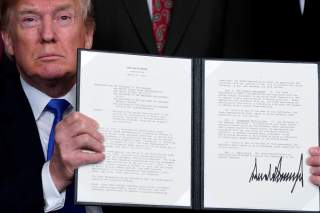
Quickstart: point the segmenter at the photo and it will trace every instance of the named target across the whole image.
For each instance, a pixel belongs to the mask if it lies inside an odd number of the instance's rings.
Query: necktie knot
[[[55,120],[59,121],[62,120],[63,115],[65,111],[70,105],[70,103],[64,99],[51,99],[48,104],[47,103],[46,109],[51,112],[54,113],[55,117]]]

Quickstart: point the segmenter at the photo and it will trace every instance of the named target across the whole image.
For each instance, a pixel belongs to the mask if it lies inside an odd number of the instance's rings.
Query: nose
[[[51,17],[49,16],[44,16],[42,22],[40,30],[41,38],[41,39],[43,43],[50,43],[55,42],[55,31],[53,22]]]

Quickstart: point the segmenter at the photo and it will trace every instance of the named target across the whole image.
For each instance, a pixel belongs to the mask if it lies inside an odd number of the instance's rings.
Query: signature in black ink
[[[269,164],[269,169],[267,173],[259,172],[258,171],[258,166],[256,157],[254,167],[249,180],[249,183],[254,181],[261,182],[263,181],[268,182],[277,182],[275,183],[282,182],[293,182],[293,186],[291,190],[292,194],[294,190],[298,181],[301,182],[302,188],[303,186],[303,154],[301,154],[298,170],[295,172],[284,172],[280,169],[282,169],[282,155],[280,158],[277,166],[275,166],[272,172],[271,164]]]

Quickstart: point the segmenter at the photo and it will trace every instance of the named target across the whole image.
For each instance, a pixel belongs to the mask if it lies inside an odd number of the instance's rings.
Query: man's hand
[[[74,175],[74,170],[83,165],[98,163],[104,160],[104,154],[103,137],[97,130],[99,125],[94,120],[78,112],[73,112],[59,123],[57,125],[55,131],[55,148],[50,164],[50,174],[59,192],[62,192],[71,182]]]
[[[310,155],[307,159],[307,163],[310,167],[311,165],[310,171],[311,175],[310,177],[310,181],[314,184],[318,186],[320,186],[320,147],[311,147],[309,150]]]

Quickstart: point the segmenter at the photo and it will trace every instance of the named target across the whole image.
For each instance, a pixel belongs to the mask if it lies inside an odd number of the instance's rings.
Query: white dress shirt
[[[27,97],[32,109],[33,113],[38,129],[40,137],[42,148],[46,160],[47,158],[47,148],[51,129],[53,124],[54,116],[55,115],[51,112],[44,109],[48,103],[52,98],[35,88],[30,85],[21,78],[20,78],[23,89]],[[49,171],[49,167],[50,161],[48,161],[43,165],[42,172],[42,181],[43,189],[45,204],[45,212],[48,212],[60,209],[64,206],[65,198],[65,191],[60,194],[53,182]],[[64,96],[59,98],[69,101],[68,102],[72,105],[66,110],[65,115],[69,113],[75,109],[74,107],[76,102],[76,86],[74,86],[71,91]],[[101,207],[86,206],[86,213],[102,213]]]
[[[149,12],[150,14],[151,19],[152,17],[152,13],[153,7],[152,0],[147,0]]]
[[[301,14],[305,13],[304,12],[305,4],[305,0],[299,0],[300,8]]]

